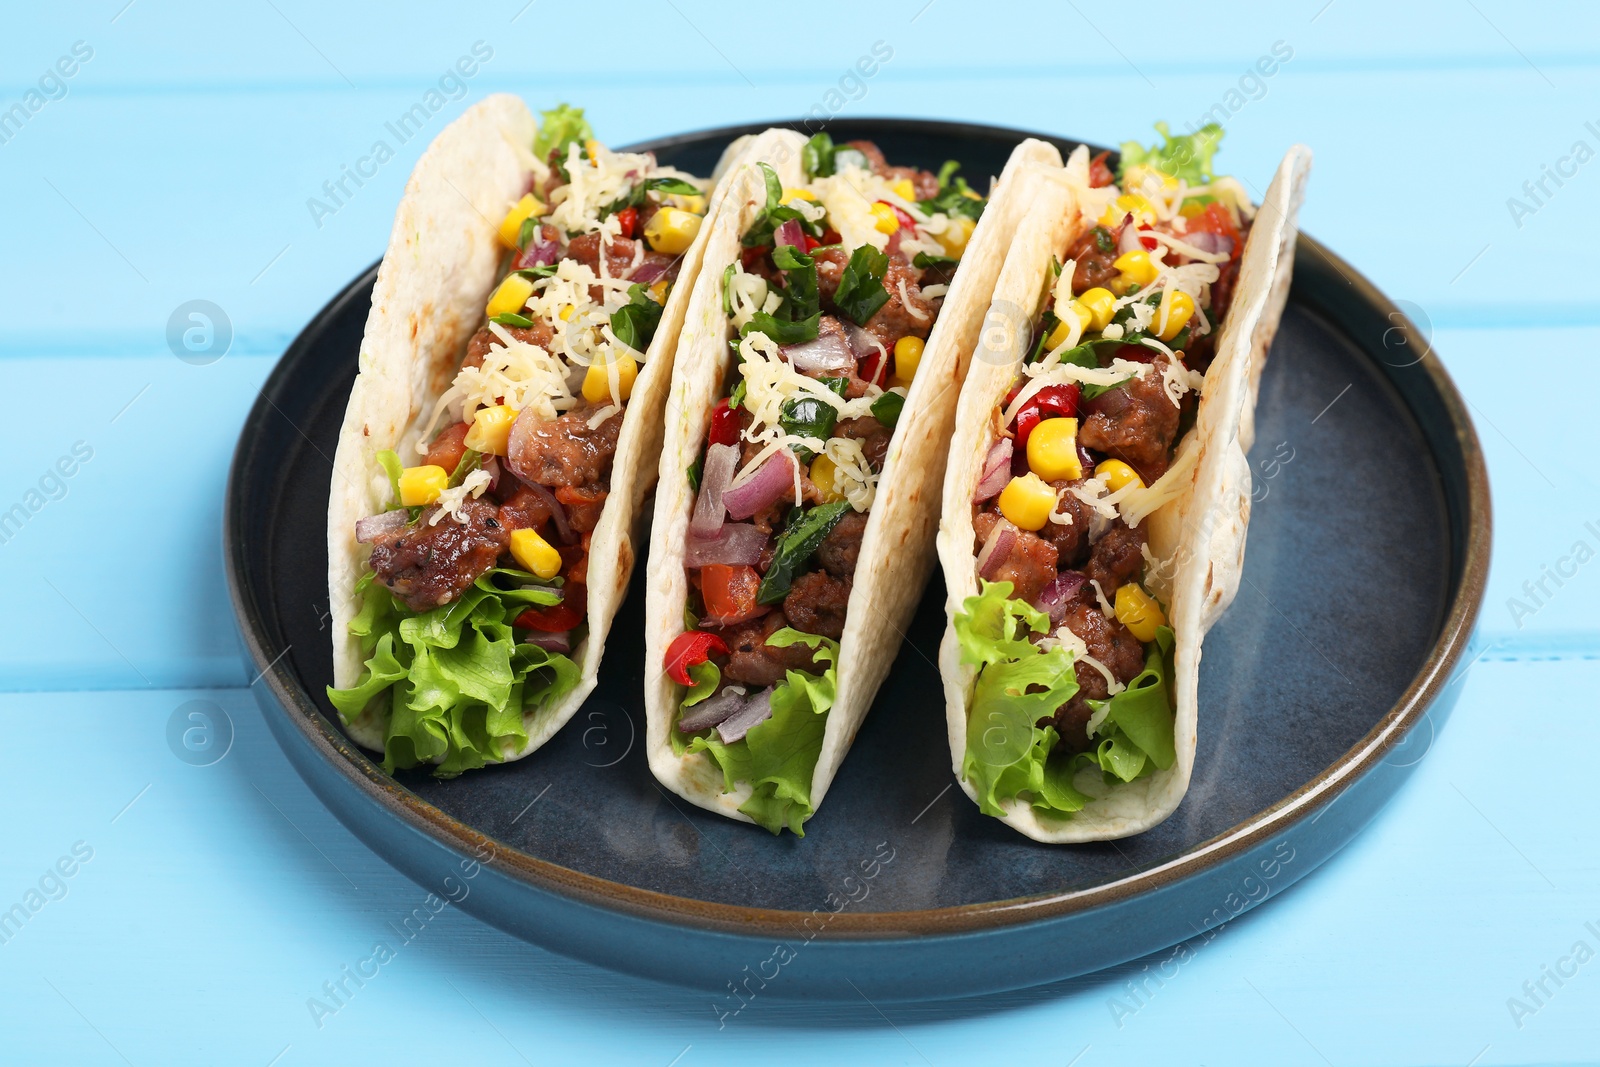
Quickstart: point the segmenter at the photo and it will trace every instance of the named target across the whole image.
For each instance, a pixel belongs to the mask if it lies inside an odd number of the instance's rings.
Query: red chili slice
[[[672,640],[667,651],[664,666],[667,674],[680,685],[693,686],[693,680],[688,672],[690,667],[706,662],[713,651],[723,654],[729,652],[726,643],[718,636],[700,631],[685,631]]]

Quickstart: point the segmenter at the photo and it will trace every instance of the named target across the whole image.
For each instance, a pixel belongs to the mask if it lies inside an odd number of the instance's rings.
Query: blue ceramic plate
[[[1291,299],[1267,367],[1258,407],[1254,514],[1238,600],[1207,639],[1201,673],[1199,749],[1189,795],[1169,821],[1135,838],[1092,846],[1042,847],[981,814],[953,784],[935,652],[943,627],[944,587],[931,582],[894,667],[828,797],[801,840],[718,818],[662,791],[648,772],[643,747],[642,566],[614,630],[596,694],[559,736],[528,759],[443,781],[412,773],[390,777],[344,735],[322,693],[331,676],[326,604],[324,527],[332,453],[353,376],[375,268],[354,281],[307,326],[273,372],[242,433],[230,479],[225,536],[232,595],[268,725],[311,788],[372,848],[422,885],[512,934],[602,966],[710,989],[730,1014],[753,995],[909,999],[962,996],[1067,978],[1141,956],[1204,932],[1296,883],[1361,831],[1420,760],[1460,688],[1450,684],[1482,597],[1491,534],[1483,457],[1459,396],[1418,330],[1375,288],[1311,238],[1301,236]],[[834,139],[873,138],[893,161],[935,168],[952,157],[973,177],[997,173],[1022,131],[949,123],[872,119],[833,123]],[[707,173],[726,142],[754,126],[685,135],[636,146],[695,173]]]

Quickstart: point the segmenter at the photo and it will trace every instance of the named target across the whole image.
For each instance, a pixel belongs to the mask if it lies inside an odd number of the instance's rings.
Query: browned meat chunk
[[[1072,286],[1075,293],[1081,293],[1090,288],[1106,286],[1120,272],[1112,265],[1117,256],[1117,238],[1120,231],[1120,226],[1114,230],[1096,226],[1088,230],[1071,246],[1066,254],[1066,261],[1075,261],[1076,265],[1074,272]]]
[[[501,492],[506,495],[500,507],[498,516],[501,523],[508,531],[516,529],[540,529],[550,520],[552,513],[547,496],[519,482],[514,482],[515,488],[507,492],[503,486]],[[506,482],[514,481],[507,477]]]
[[[1058,555],[1055,546],[1030,532],[1017,529],[1012,546],[1003,559],[988,561],[989,580],[997,582],[1011,582],[1013,586],[1013,597],[1030,602],[1034,601],[1047,584],[1056,578]],[[1001,518],[992,511],[981,511],[974,520],[978,552]]]
[[[1087,580],[1098,582],[1104,595],[1110,601],[1120,586],[1138,578],[1144,565],[1142,547],[1146,542],[1146,533],[1143,527],[1131,528],[1119,519],[1093,546],[1089,561],[1083,569]]]
[[[582,486],[601,481],[608,473],[622,423],[622,413],[613,415],[591,430],[586,421],[598,410],[595,406],[582,405],[553,420],[540,420],[531,407],[523,410],[513,427],[509,442],[507,462],[512,472],[525,481],[553,487]]]
[[[774,611],[766,616],[720,633],[730,650],[726,664],[722,666],[723,681],[754,687],[766,687],[782,681],[788,669],[819,673],[819,667],[813,659],[812,649],[802,643],[783,648],[765,645],[766,637],[790,624],[782,611]]]
[[[817,559],[829,573],[842,578],[853,578],[869,516],[851,509],[846,511],[818,548]]]
[[[915,190],[914,199],[928,199],[937,195],[939,188],[937,176],[930,172],[911,167],[889,166],[882,152],[874,142],[862,140],[848,142],[846,146],[858,150],[867,158],[869,166],[874,173],[892,182],[903,178],[911,181]]]
[[[579,487],[563,486],[555,490],[555,498],[565,509],[571,528],[580,534],[592,531],[597,524],[608,495],[608,485],[599,483]]]
[[[935,321],[934,305],[922,296],[918,283],[922,272],[894,257],[890,257],[882,283],[889,300],[863,325],[871,332],[891,351],[898,340],[906,336],[927,337]],[[900,294],[904,283],[905,297]]]
[[[468,499],[461,508],[468,521],[463,524],[446,515],[430,526],[430,521],[441,509],[434,507],[423,513],[418,523],[397,537],[375,545],[369,562],[379,580],[414,611],[423,612],[455,599],[494,564],[509,542],[508,530],[498,521],[496,507],[485,501]]]
[[[849,578],[836,578],[824,571],[814,571],[795,578],[783,605],[785,614],[796,629],[837,640],[842,636],[852,584]]]
[[[1058,503],[1057,511],[1070,516],[1073,522],[1064,525],[1049,521],[1037,532],[1039,536],[1054,546],[1058,553],[1058,565],[1063,568],[1075,568],[1082,563],[1087,551],[1089,530],[1092,520],[1092,509],[1073,494],[1066,490],[1070,487],[1081,486],[1086,479],[1053,481],[1049,483],[1057,492]]]
[[[812,253],[818,274],[818,284],[820,297],[824,303],[831,304],[838,287],[843,271],[850,258],[850,251],[840,247],[832,246],[825,248],[818,248]]]
[[[640,241],[618,236],[605,245],[605,275],[615,278],[626,278],[634,268],[636,255],[642,254],[643,247]],[[587,266],[599,277],[602,273],[600,266],[600,252],[602,235],[597,232],[577,236],[568,243],[565,258],[575,260]],[[590,299],[600,303],[604,300],[605,294],[602,287],[595,285],[589,288]]]
[[[471,427],[466,423],[457,423],[441,431],[432,442],[423,460],[424,464],[439,466],[448,473],[454,473],[466,450],[465,438]]]
[[[537,319],[532,327],[500,327],[517,341],[549,350],[555,335],[550,324]],[[503,342],[486,326],[474,334],[469,343],[462,367],[477,367],[482,365],[485,356],[491,347],[499,348],[504,347]]]
[[[1170,461],[1169,454],[1179,421],[1179,409],[1166,394],[1162,373],[1171,361],[1162,353],[1157,355],[1149,371],[1122,386],[1110,390],[1088,404],[1092,412],[1083,424],[1079,437],[1080,443],[1092,449],[1107,453],[1132,465],[1149,485],[1165,473]]]
[[[1064,625],[1084,641],[1089,655],[1105,665],[1120,683],[1128,683],[1144,669],[1144,650],[1138,639],[1119,622],[1106,619],[1095,602],[1092,592],[1069,603]],[[1061,739],[1057,748],[1069,752],[1086,751],[1090,746],[1086,728],[1094,710],[1087,705],[1089,700],[1104,700],[1110,693],[1106,677],[1095,667],[1081,661],[1075,664],[1075,673],[1079,686],[1077,694],[1055,712],[1053,720]],[[1041,727],[1052,720],[1040,720]]]
[[[873,416],[867,415],[851,419],[842,420],[835,425],[833,436],[853,439],[859,441],[867,460],[874,470],[881,473],[893,433]]]

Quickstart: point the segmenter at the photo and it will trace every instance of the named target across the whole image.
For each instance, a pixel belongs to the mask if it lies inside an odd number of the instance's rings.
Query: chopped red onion
[[[686,711],[678,721],[677,728],[680,732],[692,733],[718,725],[739,712],[746,704],[747,698],[736,691],[731,686]]]
[[[1131,220],[1131,216],[1126,216],[1118,239],[1118,250],[1119,254],[1142,249],[1143,247],[1138,229]]]
[[[1076,596],[1086,579],[1083,573],[1073,570],[1067,570],[1059,573],[1041,592],[1032,605],[1049,616],[1052,625],[1059,625],[1065,615],[1068,603]]]
[[[770,536],[749,523],[727,523],[722,525],[714,538],[700,539],[691,534],[686,543],[684,565],[690,569],[712,564],[756,566]]]
[[[547,242],[542,239],[542,229],[536,228],[534,239],[515,259],[514,269],[526,269],[553,264],[560,257],[561,249],[559,242]]]
[[[771,689],[766,689],[753,696],[736,712],[717,725],[717,731],[724,744],[731,744],[745,737],[749,730],[769,718],[772,713],[770,705]]]
[[[557,633],[530,631],[524,642],[554,652],[565,654],[571,652],[571,631],[565,631]]]
[[[1014,447],[1012,438],[1002,437],[993,444],[988,453],[974,496],[974,503],[982,503],[996,496],[1007,484],[1011,475],[1011,461]]]
[[[551,514],[552,520],[556,525],[559,538],[565,544],[575,544],[578,539],[571,527],[564,508],[547,487],[535,482],[519,481],[540,496]]]
[[[724,508],[724,494],[733,476],[740,452],[738,446],[727,444],[713,444],[708,447],[701,476],[701,482],[689,528],[690,539],[709,540],[715,538],[723,526]]]
[[[797,372],[810,376],[845,376],[854,371],[856,359],[852,346],[843,334],[835,332],[823,334],[811,341],[783,346],[780,351]]]
[[[790,219],[778,226],[774,231],[774,248],[786,245],[796,246],[804,252],[804,242],[805,232],[799,219]]]
[[[671,262],[646,259],[628,275],[628,280],[637,284],[650,285],[666,274]]]
[[[977,569],[979,576],[992,581],[1008,557],[1017,540],[1018,528],[1008,521],[1002,519],[997,522],[982,546],[977,561]]]
[[[1228,235],[1206,231],[1184,234],[1182,238],[1186,243],[1203,252],[1210,254],[1231,254],[1234,246],[1233,240]]]
[[[355,535],[358,543],[367,544],[373,543],[391,534],[396,533],[405,526],[408,520],[408,513],[403,507],[390,511],[368,516],[358,520],[355,525]]]
[[[727,489],[722,498],[722,503],[734,520],[746,520],[792,491],[794,482],[795,459],[787,449],[782,449],[768,457],[751,477],[741,485]]]
[[[499,456],[489,455],[481,461],[480,468],[488,474],[491,480],[488,487],[489,492],[498,495],[505,472],[499,461]]]

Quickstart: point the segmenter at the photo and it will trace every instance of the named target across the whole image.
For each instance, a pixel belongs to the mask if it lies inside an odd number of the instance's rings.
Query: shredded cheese
[[[468,495],[475,499],[481,497],[493,480],[485,470],[477,469],[467,474],[460,485],[442,490],[437,501],[439,508],[429,519],[429,526],[435,526],[447,515],[458,523],[465,524],[469,521],[462,509]]]

